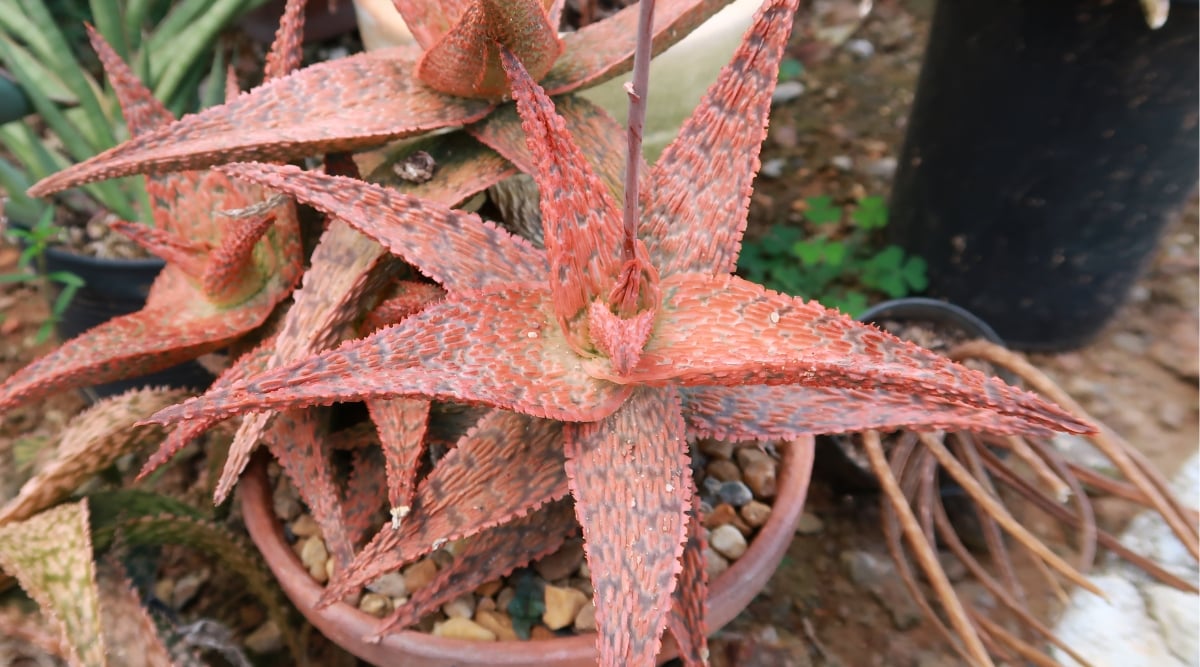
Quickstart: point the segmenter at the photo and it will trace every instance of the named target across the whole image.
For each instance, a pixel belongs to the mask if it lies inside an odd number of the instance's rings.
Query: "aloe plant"
[[[25,403],[65,388],[139,376],[188,360],[227,345],[262,324],[300,278],[302,257],[299,223],[293,202],[268,198],[261,188],[212,171],[193,171],[148,178],[146,184],[153,227],[120,220],[111,225],[166,261],[166,265],[152,285],[144,309],[104,323],[71,340],[7,378],[0,386],[0,411]],[[155,98],[98,32],[89,27],[89,33],[133,136],[142,136],[173,121],[170,111]],[[267,64],[266,76],[278,77],[299,63],[299,32],[302,28],[302,4],[293,2]]]
[[[1041,399],[812,303],[766,290],[733,276],[776,74],[797,2],[776,0],[765,3],[734,58],[642,184],[636,158],[625,168],[626,215],[605,181],[586,158],[544,90],[503,43],[496,48],[521,116],[531,168],[541,193],[545,252],[470,214],[349,178],[262,164],[230,165],[219,171],[292,195],[367,234],[446,288],[446,296],[385,329],[330,351],[230,383],[159,413],[152,421],[211,420],[268,408],[297,416],[304,407],[340,401],[450,400],[494,407],[422,484],[414,512],[396,529],[386,526],[348,567],[337,569],[323,599],[329,603],[444,541],[475,535],[467,544],[492,557],[480,577],[515,567],[538,553],[495,554],[496,532],[516,517],[553,513],[566,491],[573,496],[596,592],[599,654],[604,665],[652,664],[668,623],[693,665],[704,655],[703,593],[694,498],[686,445],[689,436],[765,439],[903,425],[929,429],[949,427],[1007,433],[1087,432],[1093,428]],[[236,477],[251,445],[234,445],[224,476]],[[609,133],[587,140],[621,152],[620,134],[608,120]],[[308,456],[315,467],[327,465],[328,452],[293,447],[292,456]],[[723,167],[699,183],[695,169],[719,154]],[[416,620],[408,606],[389,622]],[[523,466],[521,474],[496,474],[504,466]]]
[[[213,224],[215,206],[198,219],[217,250],[191,245],[180,227],[139,236],[174,262],[192,290],[167,292],[188,312],[210,314],[204,325],[137,321],[163,348],[151,353],[126,328],[111,334],[89,358],[108,361],[64,372],[83,348],[49,359],[0,387],[0,410],[123,363],[116,347],[132,347],[132,359],[195,353],[190,339],[237,341],[237,357],[207,394],[162,411],[151,421],[178,425],[147,464],[147,472],[221,419],[243,415],[215,493],[227,496],[254,448],[263,443],[278,460],[320,525],[336,566],[323,600],[328,604],[449,541],[463,540],[454,563],[379,626],[379,634],[412,623],[451,597],[550,553],[581,525],[596,596],[599,656],[604,665],[652,664],[665,628],[675,635],[687,664],[701,664],[705,655],[703,535],[686,442],[697,437],[761,440],[899,426],[1012,434],[1092,431],[1091,424],[1039,398],[807,301],[775,293],[733,276],[771,97],[798,0],[766,1],[729,66],[652,170],[639,160],[637,113],[629,131],[568,91],[621,72],[671,41],[723,3],[664,1],[652,49],[648,2],[599,27],[560,39],[552,34],[561,2],[477,0],[431,4],[397,0],[422,46],[307,67],[212,109],[137,136],[109,153],[38,184],[36,194],[121,174],[195,168],[249,158],[275,160],[368,146],[429,129],[467,124],[468,132],[427,138],[418,145],[435,156],[435,178],[386,188],[364,182],[346,154],[326,154],[324,173],[275,164],[240,164],[155,178],[156,182],[197,179],[194,197],[252,183],[256,188],[228,225]],[[544,250],[473,214],[450,208],[519,169],[533,175],[538,187]],[[259,242],[263,231],[291,212],[290,196],[327,214],[328,221],[289,309],[278,309],[300,269],[287,227]],[[320,404],[365,400],[383,450],[383,466],[357,438],[331,433]],[[54,468],[11,511],[26,515],[66,486]],[[427,443],[452,431],[457,442],[423,479],[416,476]],[[295,61],[283,30],[269,72],[285,72]],[[352,448],[348,479],[333,465],[336,448]],[[251,341],[245,334],[272,311],[279,315]],[[976,637],[967,658],[988,664]],[[385,500],[392,517],[380,530],[377,512]],[[449,410],[470,427],[445,429]],[[242,252],[258,242],[254,261]],[[290,1],[292,19],[303,1]]]

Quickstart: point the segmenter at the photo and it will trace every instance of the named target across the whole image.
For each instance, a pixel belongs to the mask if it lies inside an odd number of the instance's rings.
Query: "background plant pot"
[[[62,340],[73,338],[87,330],[113,318],[143,309],[151,285],[165,264],[161,259],[103,259],[76,254],[52,245],[45,252],[45,272],[65,271],[80,277],[85,283],[74,295],[55,327],[56,334]],[[210,385],[214,377],[196,362],[187,362],[151,374],[83,388],[81,392],[92,402],[139,387],[158,386],[203,389]],[[15,227],[29,227],[17,221],[9,221]]]
[[[273,511],[271,490],[266,470],[267,458],[261,455],[256,458],[240,483],[242,512],[249,533],[283,589],[302,614],[327,637],[355,655],[375,665],[403,665],[407,667],[462,667],[490,665],[565,667],[593,667],[597,661],[594,636],[587,635],[541,641],[513,641],[481,642],[447,639],[413,631],[402,631],[386,635],[376,644],[364,640],[378,624],[378,619],[342,602],[317,611],[313,606],[323,590],[310,576],[284,537],[283,527]],[[737,615],[763,587],[781,561],[791,541],[806,498],[813,462],[813,441],[810,436],[782,445],[778,489],[770,518],[752,541],[746,553],[710,584],[708,618],[710,632],[716,630]],[[660,663],[676,655],[675,643],[667,633]]]
[[[1198,177],[1198,15],[1196,3],[1171,3],[1169,20],[1159,30],[1148,29],[1138,2],[1000,0],[985,2],[938,1],[890,206],[889,240],[928,261],[929,294],[962,305],[991,323],[1010,346],[1023,349],[1067,349],[1086,343],[1112,317],[1147,262],[1171,213],[1184,204]]]
[[[960,331],[966,340],[981,338],[1003,346],[1003,341],[989,325],[970,312],[956,305],[928,298],[912,297],[882,302],[866,310],[858,317],[859,321],[875,324],[884,328],[885,323],[917,324],[923,323],[950,331]],[[850,451],[862,451],[855,434],[819,436],[815,466],[816,474],[829,483],[838,492],[850,494],[874,494],[880,492],[878,480],[865,462],[851,456]],[[962,488],[947,479],[940,485],[943,498],[963,495]],[[997,375],[1010,384],[1016,382],[1016,378],[1006,371],[1001,371]]]
[[[676,135],[683,122],[693,111],[708,88],[715,80],[721,68],[727,63],[760,5],[762,0],[734,0],[682,39],[652,60],[650,70],[651,88],[649,92],[642,151],[652,162]],[[414,43],[411,33],[390,0],[353,0],[364,47],[370,50]],[[624,88],[628,76],[620,76],[580,92],[580,95],[598,105],[624,125],[630,100]]]

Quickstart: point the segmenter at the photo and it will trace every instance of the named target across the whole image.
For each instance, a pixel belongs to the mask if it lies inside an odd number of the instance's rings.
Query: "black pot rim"
[[[85,267],[101,269],[107,269],[115,266],[133,269],[162,269],[165,265],[165,260],[156,257],[132,259],[118,258],[102,258],[73,252],[58,244],[49,244],[46,249],[46,254],[58,260]],[[31,229],[33,225],[27,221],[17,219],[10,216],[6,218],[5,225],[11,228],[17,228],[27,231]]]

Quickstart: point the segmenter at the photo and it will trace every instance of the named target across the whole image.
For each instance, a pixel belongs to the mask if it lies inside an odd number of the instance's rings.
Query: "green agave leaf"
[[[60,437],[56,455],[42,470],[25,484],[18,495],[0,509],[0,525],[26,519],[67,497],[84,482],[125,454],[164,439],[164,429],[136,424],[159,410],[184,398],[187,394],[180,390],[142,389],[128,392],[99,402],[92,408],[73,419]],[[68,278],[66,282],[68,289],[72,283]]]
[[[89,502],[94,511],[91,524],[98,552],[108,549],[119,534],[122,543],[130,546],[176,544],[202,551],[242,578],[248,590],[263,604],[268,616],[280,629],[295,664],[304,665],[308,663],[305,643],[296,628],[300,625],[290,618],[287,606],[274,580],[256,555],[257,551],[223,526],[205,519],[197,509],[176,499],[146,491],[126,489],[89,495]]]
[[[0,568],[15,576],[25,590],[42,608],[47,618],[57,625],[69,644],[68,660],[74,665],[104,667],[106,662],[99,602],[89,533],[87,503],[82,502],[55,507],[25,521],[0,527]]]

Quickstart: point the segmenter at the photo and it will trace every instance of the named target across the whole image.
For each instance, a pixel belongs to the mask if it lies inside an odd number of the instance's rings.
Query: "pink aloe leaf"
[[[386,253],[382,246],[352,228],[340,217],[330,223],[314,251],[300,290],[296,294],[294,307],[288,311],[273,355],[262,370],[287,364],[331,347],[339,341],[345,328],[366,307],[367,295],[374,294],[385,286],[378,282],[388,279]],[[508,173],[509,167],[497,156],[495,160],[475,141],[459,150],[457,159],[441,159],[440,177],[414,187],[434,201],[422,204],[432,206],[438,201],[448,204],[458,202],[489,186]],[[227,496],[246,464],[270,418],[270,414],[257,414],[244,419],[230,448],[226,464],[215,490],[215,498],[219,503]],[[296,173],[289,179],[271,182],[267,185],[280,185],[302,181],[307,175]],[[374,187],[386,196],[406,197],[386,189]],[[504,247],[504,235],[497,234],[495,247]],[[344,179],[355,187],[363,184],[355,179]],[[464,247],[452,250],[468,252],[474,248]],[[473,156],[482,156],[477,162],[468,158]],[[446,233],[454,237],[454,229],[447,229]]]
[[[136,137],[169,124],[176,119],[171,113],[143,84],[98,31],[91,24],[85,24],[89,40],[101,63],[121,107],[122,113],[131,136]]]
[[[305,11],[307,0],[287,0],[273,43],[266,57],[264,68],[264,80],[268,81],[285,76],[300,67],[303,55],[302,51],[305,21]],[[236,76],[232,80],[236,82]]]
[[[605,183],[615,198],[624,190],[625,154],[626,150],[625,129],[600,107],[581,97],[568,95],[555,98],[554,103],[557,113],[564,119],[568,131],[597,174]],[[524,173],[533,174],[537,172],[537,163],[527,144],[520,118],[514,105],[503,105],[481,122],[467,128],[475,137],[511,162]],[[647,170],[643,167],[639,174],[645,174]]]
[[[636,43],[638,12],[636,5],[631,5],[610,17],[563,36],[564,52],[541,82],[547,91],[553,95],[595,85],[616,77],[631,70]],[[655,5],[653,52],[656,55],[677,42],[731,1],[729,0],[661,0]]]
[[[397,324],[405,318],[439,300],[445,297],[445,290],[433,284],[413,281],[399,281],[396,295],[386,299],[370,310],[365,317],[362,328],[363,332],[372,332],[378,329]]]
[[[672,388],[639,388],[619,410],[600,421],[564,425],[566,472],[575,502],[594,590],[600,665],[653,664],[661,645],[661,639],[680,569],[688,516],[694,490],[688,460],[686,435],[677,392]]]
[[[439,2],[431,2],[424,0],[392,0],[414,38],[423,50],[430,48],[445,34],[449,31],[472,0],[443,0]]]
[[[475,214],[450,209],[442,205],[348,178],[303,171],[291,166],[256,164],[236,164],[222,167],[222,171],[259,183],[295,197],[300,201],[344,221],[451,290],[476,289],[499,283],[540,281],[544,276],[546,264],[536,249],[526,241],[493,224],[481,221]]]
[[[345,567],[353,558],[353,545],[343,519],[338,501],[340,493],[331,463],[329,450],[325,444],[327,432],[322,415],[317,410],[295,410],[281,413],[273,420],[263,436],[265,444],[282,466],[285,473],[312,513],[314,519],[321,528],[323,537],[337,567]]]
[[[1030,426],[1024,417],[1001,414],[989,407],[978,407],[940,400],[936,397],[886,389],[869,389],[801,386],[797,385],[750,385],[732,386],[685,387],[681,390],[690,435],[727,440],[767,440],[790,439],[804,435],[833,434],[873,429],[886,430],[891,429],[980,431],[1007,434],[1028,432]]]
[[[199,437],[220,420],[214,419],[182,422],[167,437],[156,452],[149,457],[137,477],[138,482],[172,458],[178,451]],[[246,353],[237,358],[213,383],[213,388],[230,386],[233,382],[243,379],[266,368],[267,362],[273,353],[277,336],[272,335]]]
[[[351,460],[351,470],[342,504],[348,539],[357,548],[365,543],[373,531],[377,530],[380,522],[377,516],[383,506],[387,491],[387,481],[384,467],[378,459],[378,450],[371,448],[359,448],[353,452]],[[344,570],[347,566],[335,568],[335,572]]]
[[[227,416],[247,411],[291,408],[345,401],[406,396],[480,404],[563,421],[599,420],[616,409],[629,394],[630,388],[593,378],[585,372],[554,321],[551,298],[541,287],[505,286],[493,290],[457,293],[396,325],[368,337],[348,342],[336,349],[260,375],[226,389],[216,390],[159,412],[151,421],[163,423],[212,416]]]
[[[69,650],[68,661],[74,665],[107,665],[88,516],[86,500],[73,504],[59,505],[22,522],[0,527],[0,569],[15,576],[25,591],[42,609],[45,617],[60,630]]]
[[[733,276],[711,276],[695,273],[675,275],[663,281],[663,308],[640,363],[623,381],[654,384],[667,383],[690,385],[800,384],[807,386],[886,391],[919,395],[939,403],[955,403],[984,409],[1023,421],[1026,434],[1044,434],[1051,431],[1092,432],[1095,428],[1041,398],[953,362],[937,354],[812,302],[769,291],[761,286]],[[595,366],[590,372],[604,378],[608,373]]]
[[[252,311],[220,312],[199,316],[185,309],[190,304],[177,302],[172,305],[152,305],[141,311],[108,321],[67,342],[13,374],[0,387],[0,412],[44,397],[64,389],[148,374],[194,358],[217,349],[242,332],[262,323],[260,314]]]
[[[388,486],[387,493],[392,514],[393,527],[397,526],[411,510],[416,478],[421,457],[425,450],[425,438],[430,408],[429,401],[417,398],[368,400],[367,405],[372,420],[378,429],[380,442],[384,452]]]
[[[706,609],[708,593],[708,578],[704,552],[706,542],[700,513],[699,496],[693,492],[687,523],[687,540],[684,546],[679,577],[680,582],[687,582],[676,587],[672,597],[672,606],[668,618],[668,628],[675,638],[680,651],[680,658],[687,667],[700,667],[708,664]]]
[[[566,501],[557,501],[532,512],[528,515],[488,529],[468,539],[462,550],[446,568],[440,570],[432,581],[412,595],[407,603],[399,607],[379,624],[375,636],[380,636],[392,629],[400,629],[415,624],[426,614],[455,598],[472,591],[480,585],[510,574],[516,569],[558,550],[569,536],[577,530],[571,504]]]
[[[504,66],[511,79],[513,93],[536,168],[532,174],[541,192],[555,194],[540,198],[546,250],[550,265],[549,277],[557,319],[577,349],[586,349],[586,342],[575,323],[594,299],[606,296],[617,283],[620,271],[621,215],[613,195],[596,175],[567,131],[564,120],[554,110],[554,105],[511,53],[503,52]]]
[[[798,0],[773,0],[763,5],[735,54],[652,169],[649,187],[645,190],[644,229],[642,234],[656,266],[664,276],[677,272],[730,273],[734,270],[746,222],[753,180],[759,166],[759,151],[765,135],[771,96],[776,85],[778,65],[786,46]],[[720,177],[708,179],[695,177],[716,157],[721,161]]]
[[[563,467],[561,424],[501,411],[493,411],[486,414],[445,456],[421,484],[413,504],[413,512],[398,530],[386,525],[363,550],[349,568],[336,571],[322,598],[326,602],[337,600],[380,576],[428,553],[438,545],[468,536],[526,514],[548,502],[562,498],[568,493]]]
[[[282,78],[275,79],[223,105],[201,111],[154,132],[150,132],[40,181],[28,191],[34,196],[43,196],[83,183],[141,172],[192,169],[238,160],[287,160],[323,152],[346,151],[381,144],[391,139],[481,119],[494,107],[491,102],[445,96],[418,83],[413,76],[415,52],[404,49],[388,49],[315,64]]]
[[[453,27],[422,55],[415,72],[420,80],[434,89],[453,96],[496,99],[503,97],[508,91],[507,79],[500,61],[500,48],[504,46],[516,54],[536,79],[546,74],[562,51],[562,44],[557,35],[556,26],[551,24],[541,0],[474,0],[462,13]]]

